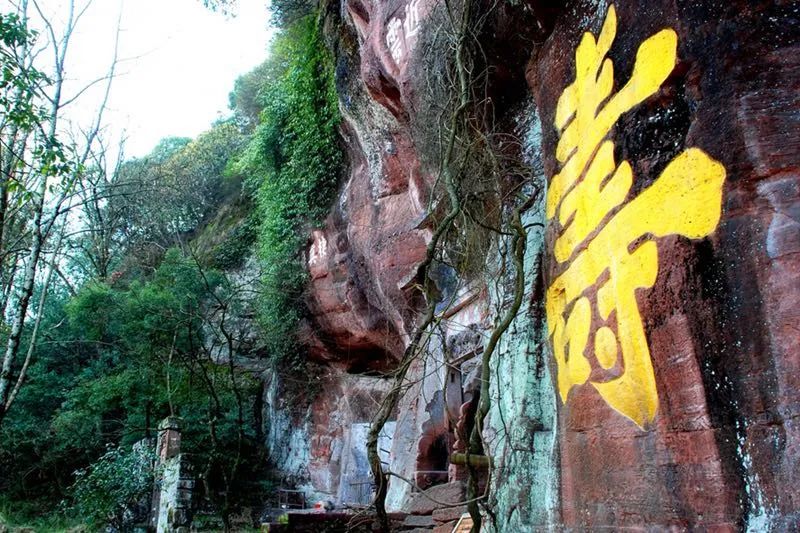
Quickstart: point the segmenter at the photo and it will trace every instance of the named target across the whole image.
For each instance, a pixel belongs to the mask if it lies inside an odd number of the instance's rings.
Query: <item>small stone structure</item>
[[[191,499],[194,480],[189,474],[190,470],[188,464],[183,463],[180,451],[181,439],[181,420],[177,417],[168,417],[159,424],[159,431],[156,452],[156,480],[153,493],[150,524],[158,533],[167,532],[188,532],[191,524]]]

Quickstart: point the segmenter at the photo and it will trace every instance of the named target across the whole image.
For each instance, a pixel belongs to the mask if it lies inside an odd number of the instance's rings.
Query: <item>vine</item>
[[[465,275],[483,275],[472,263],[475,257],[486,259],[486,245],[498,236],[510,239],[514,277],[512,302],[490,333],[482,357],[481,382],[475,419],[464,460],[469,474],[467,500],[463,502],[435,502],[448,505],[466,504],[474,523],[473,531],[479,531],[482,523],[481,504],[484,508],[489,493],[479,494],[479,465],[491,466],[482,437],[484,422],[491,405],[489,390],[492,358],[500,341],[521,308],[525,284],[524,259],[528,233],[521,221],[521,214],[532,205],[538,191],[529,199],[518,192],[529,180],[530,170],[516,166],[516,159],[507,155],[501,144],[520,146],[513,137],[507,135],[498,143],[499,136],[493,133],[493,105],[488,95],[488,61],[479,43],[478,35],[497,5],[481,10],[469,0],[457,7],[448,0],[444,3],[445,19],[439,28],[452,52],[444,84],[430,90],[456,96],[436,112],[439,128],[431,137],[439,152],[428,157],[439,162],[429,207],[435,228],[426,248],[425,258],[417,269],[416,280],[426,305],[398,367],[391,376],[393,383],[374,419],[367,442],[369,463],[376,483],[375,510],[383,531],[389,531],[389,521],[385,506],[390,476],[414,484],[397,473],[384,470],[378,452],[378,437],[408,386],[407,377],[413,362],[424,353],[434,332],[454,302],[442,302],[433,267],[438,264],[447,265]],[[503,217],[502,212],[505,205],[510,205],[510,214]],[[438,100],[429,94],[430,101]]]

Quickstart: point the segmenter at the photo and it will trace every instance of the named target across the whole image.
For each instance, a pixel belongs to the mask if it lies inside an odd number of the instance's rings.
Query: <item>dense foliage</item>
[[[255,379],[221,362],[218,355],[228,341],[214,334],[220,325],[209,317],[206,304],[211,297],[231,306],[236,305],[224,274],[202,268],[194,261],[171,249],[151,279],[112,286],[102,283],[89,283],[74,297],[54,302],[46,320],[47,340],[41,343],[29,385],[22,390],[17,411],[2,428],[0,468],[10,474],[3,486],[6,497],[30,500],[61,498],[77,472],[100,457],[91,472],[97,472],[110,457],[104,454],[107,444],[127,446],[154,435],[154,428],[163,417],[174,414],[184,419],[183,439],[196,468],[208,481],[206,498],[221,501],[223,491],[245,492],[247,479],[228,487],[218,481],[224,477],[235,478],[240,464],[258,458],[252,399],[257,395]],[[84,506],[75,509],[85,519]],[[85,483],[75,486],[86,493]],[[75,502],[84,501],[78,492]]]
[[[38,84],[48,81],[46,76],[34,68],[25,65],[16,52],[17,49],[27,47],[35,35],[26,26],[16,13],[0,14],[0,107],[6,120],[20,127],[25,127],[36,123],[45,112],[36,106],[34,98]]]
[[[71,519],[98,528],[105,524],[119,526],[127,511],[147,494],[153,484],[147,457],[131,450],[149,446],[159,422],[168,415],[182,418],[182,445],[198,480],[195,500],[227,519],[239,505],[260,504],[265,483],[259,399],[261,392],[258,371],[267,367],[267,358],[284,369],[305,369],[294,331],[304,312],[302,294],[306,273],[303,255],[312,225],[322,222],[335,194],[342,159],[337,134],[339,118],[330,57],[321,39],[318,22],[305,3],[286,22],[273,44],[268,61],[238,80],[230,97],[233,114],[196,138],[165,138],[148,156],[112,164],[110,154],[93,155],[81,169],[79,230],[63,238],[64,257],[54,262],[47,283],[38,278],[30,301],[42,301],[36,321],[25,324],[21,345],[33,347],[25,381],[0,428],[0,520],[39,515],[44,510],[55,520]],[[4,18],[0,38],[13,43],[27,35],[17,19]],[[253,267],[263,273],[256,290],[241,290],[241,268]],[[261,331],[253,336],[254,323],[244,321],[257,306]],[[21,72],[9,70],[7,85]]]
[[[310,224],[320,222],[330,206],[339,176],[342,157],[337,135],[339,119],[331,59],[321,40],[318,24],[314,18],[306,17],[279,36],[273,47],[271,69],[264,69],[275,76],[274,81],[263,88],[259,96],[262,107],[259,124],[237,167],[240,172],[249,176],[257,198],[257,211],[261,226],[258,237],[259,253],[264,265],[263,292],[261,316],[268,346],[276,359],[300,365],[292,335],[304,309],[301,300],[306,271],[301,252],[307,243]]]
[[[145,440],[141,444],[131,448],[123,447],[112,447],[89,467],[76,472],[76,480],[72,488],[72,507],[90,526],[101,527],[107,524],[119,529],[124,528],[129,522],[128,518],[136,507],[148,501],[147,497],[152,490],[155,457],[149,441]]]

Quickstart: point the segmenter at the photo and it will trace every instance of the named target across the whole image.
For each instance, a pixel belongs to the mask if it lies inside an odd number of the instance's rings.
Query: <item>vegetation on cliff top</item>
[[[247,183],[255,193],[260,228],[258,238],[259,253],[263,266],[263,296],[261,300],[261,321],[270,353],[277,359],[296,367],[305,365],[292,339],[303,310],[302,293],[307,274],[301,250],[306,246],[309,233],[309,225],[320,223],[330,207],[338,180],[342,159],[337,130],[339,121],[338,104],[333,81],[332,59],[321,41],[319,25],[314,17],[308,16],[298,21],[276,39],[266,71],[272,82],[264,85],[256,97],[262,105],[260,120],[248,145],[236,166],[238,173],[249,176]]]

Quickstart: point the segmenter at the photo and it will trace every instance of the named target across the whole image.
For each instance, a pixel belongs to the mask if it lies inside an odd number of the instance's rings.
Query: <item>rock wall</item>
[[[388,381],[374,377],[351,375],[332,369],[319,377],[320,383],[312,402],[304,409],[292,404],[294,396],[282,396],[283,389],[279,376],[268,371],[264,391],[264,407],[265,435],[270,464],[276,467],[275,476],[285,488],[298,488],[306,491],[307,497],[311,502],[322,501],[346,502],[354,504],[367,503],[369,499],[369,469],[366,459],[366,430],[377,406],[388,389]],[[389,449],[392,427],[387,425],[386,434],[381,443],[383,449]]]
[[[492,364],[492,380],[490,385],[491,409],[487,418],[486,440],[490,443],[489,454],[495,461],[490,503],[496,515],[495,529],[502,531],[526,531],[535,527],[560,524],[560,478],[558,444],[559,440],[557,399],[552,370],[551,353],[548,345],[544,301],[544,281],[543,262],[547,259],[543,229],[532,225],[544,219],[544,197],[523,216],[523,222],[529,229],[524,268],[529,277],[521,310],[502,340]],[[525,120],[520,122],[520,135],[525,141],[524,161],[534,168],[541,168],[542,125],[534,105],[524,110]],[[501,290],[492,295],[494,300],[503,302],[511,295]],[[536,178],[544,182],[546,177],[539,173]]]
[[[542,120],[544,169],[549,178],[546,274],[548,332],[558,362],[552,366],[558,388],[561,521],[570,527],[656,525],[791,530],[798,522],[800,344],[796,326],[800,305],[800,210],[797,131],[800,120],[798,49],[800,30],[797,4],[774,2],[663,2],[655,10],[650,2],[571,2],[527,72]],[[570,192],[567,181],[582,179]]]
[[[528,231],[525,303],[492,359],[491,406],[485,437],[494,462],[490,499],[495,515],[487,527],[502,531],[524,531],[539,527],[596,528],[643,527],[789,531],[800,521],[800,180],[798,176],[800,109],[800,8],[791,1],[576,1],[499,3],[479,38],[492,73],[486,93],[496,102],[497,122],[524,145],[517,157],[532,170],[543,192],[523,215]],[[436,48],[442,6],[429,0],[345,0],[328,4],[328,35],[335,50],[349,172],[330,216],[311,236],[308,301],[312,316],[301,331],[312,357],[331,368],[323,389],[301,426],[285,417],[271,439],[279,461],[316,491],[347,501],[355,498],[347,487],[363,468],[353,451],[380,398],[390,384],[371,374],[394,368],[411,336],[422,302],[412,283],[432,230],[430,194],[435,176],[426,166],[425,111],[436,94],[425,89]],[[389,468],[421,486],[462,479],[464,473],[447,463],[479,379],[478,357],[489,329],[508,306],[508,268],[502,268],[497,238],[484,275],[463,280],[444,269],[439,275],[453,303],[424,358],[417,360],[385,442]],[[407,507],[413,491],[410,484],[393,478],[388,499],[391,508]],[[282,418],[279,397],[267,402],[274,421]]]

